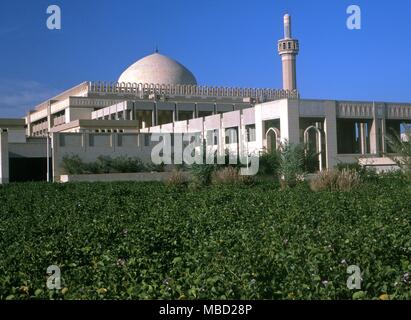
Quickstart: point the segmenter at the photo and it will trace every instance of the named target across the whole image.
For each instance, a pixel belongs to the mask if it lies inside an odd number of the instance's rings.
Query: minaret
[[[278,50],[282,60],[283,84],[283,89],[292,91],[297,89],[296,72],[296,57],[299,51],[299,45],[298,40],[292,38],[291,25],[291,16],[287,14],[284,17],[284,39],[278,41]]]

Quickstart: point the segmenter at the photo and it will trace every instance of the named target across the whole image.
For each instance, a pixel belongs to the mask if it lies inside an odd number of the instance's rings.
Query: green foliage
[[[341,170],[325,170],[316,174],[316,175],[310,182],[310,186],[313,191],[340,191],[347,192],[352,190],[361,186],[362,182],[361,176],[357,171],[348,169],[343,169]]]
[[[0,187],[0,299],[350,299],[378,299],[387,294],[390,299],[411,299],[410,281],[411,265],[411,184],[397,173],[384,176],[349,193],[333,192],[312,193],[305,184],[280,192],[270,184],[222,186],[214,186],[196,190],[171,188],[159,183],[96,183],[50,184],[36,183],[4,185]],[[46,268],[51,265],[60,266],[62,274],[62,289],[55,291],[46,288]],[[363,281],[361,292],[346,288],[348,265],[357,265],[361,268]]]
[[[284,186],[294,187],[304,174],[305,164],[305,154],[304,147],[299,144],[291,144],[286,142],[281,145],[279,152],[279,172],[280,178]]]
[[[170,176],[166,181],[166,185],[172,187],[183,187],[187,185],[188,181],[183,171],[179,170],[173,170],[170,175]]]
[[[209,185],[211,183],[212,177],[213,174],[217,167],[217,165],[215,164],[194,164],[190,167],[190,171],[196,184],[203,186]]]
[[[261,175],[276,176],[278,175],[279,163],[280,165],[279,154],[275,151],[271,151],[273,152],[265,152],[260,155],[259,160],[259,170],[258,174]]]
[[[112,158],[108,156],[99,156],[95,162],[84,162],[79,156],[75,155],[69,156],[64,156],[62,160],[62,169],[64,173],[71,174],[92,174],[115,173],[131,173],[147,171],[151,170],[156,171],[151,168],[145,166],[140,159],[136,158],[126,157],[122,157]]]
[[[73,155],[71,156],[64,156],[62,160],[62,170],[67,174],[82,174],[86,171],[85,164],[78,155]]]
[[[358,161],[357,162],[349,163],[338,163],[336,169],[337,167],[337,170],[341,171],[345,169],[350,170],[354,170],[360,173],[361,172],[364,170],[364,167],[359,164]]]
[[[152,163],[147,165],[146,167],[146,171],[153,172],[164,172],[165,170],[165,165],[163,162],[159,164],[154,164]]]
[[[215,171],[212,176],[212,184],[229,185],[237,184],[241,182],[241,177],[237,168],[232,167],[228,166]]]
[[[394,133],[387,136],[387,142],[389,146],[390,146],[394,153],[398,154],[401,158],[393,158],[397,163],[400,167],[406,170],[411,170],[411,132],[409,131],[405,133],[408,141],[403,141],[398,134]]]
[[[319,162],[318,157],[319,159],[319,153],[311,149],[306,148],[304,151],[303,155],[303,166],[304,172],[310,173],[314,173],[318,170],[319,166]],[[301,145],[299,149],[301,153],[301,149],[305,146]]]

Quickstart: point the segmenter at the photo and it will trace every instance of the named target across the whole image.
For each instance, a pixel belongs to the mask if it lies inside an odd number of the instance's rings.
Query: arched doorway
[[[268,129],[266,133],[266,148],[269,153],[270,153],[278,149],[280,145],[280,131],[278,128],[272,127]]]
[[[319,171],[323,171],[322,139],[322,133],[320,129],[316,126],[309,126],[304,132],[304,144],[306,153],[312,149],[310,148],[315,148],[314,150],[317,155],[318,153],[318,161]],[[310,134],[313,133],[316,135],[314,137]]]

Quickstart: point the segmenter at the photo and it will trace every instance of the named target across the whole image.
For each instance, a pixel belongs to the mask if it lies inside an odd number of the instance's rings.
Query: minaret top
[[[291,34],[292,36],[291,29],[291,16],[289,14],[285,14],[284,17],[284,38],[287,39],[291,39]]]
[[[297,89],[296,72],[296,57],[299,52],[299,43],[297,39],[292,38],[291,21],[291,17],[288,13],[284,15],[284,38],[278,41],[278,54],[282,57],[283,77],[283,89],[292,91]]]
[[[299,47],[298,40],[293,38],[292,37],[291,21],[291,17],[288,13],[284,15],[284,38],[278,41],[278,47],[279,53],[280,55],[289,54],[297,55],[299,51]]]

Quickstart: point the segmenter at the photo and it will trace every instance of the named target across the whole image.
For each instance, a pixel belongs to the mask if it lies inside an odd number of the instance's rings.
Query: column
[[[377,107],[374,102],[373,107],[373,119],[370,130],[370,153],[375,155],[379,154],[380,150],[381,150],[380,146],[379,133],[381,129],[380,126],[380,120],[378,117],[378,107]]]
[[[59,182],[61,173],[60,171],[61,161],[60,156],[61,158],[60,151],[60,134],[58,133],[52,133],[51,142],[52,140],[52,168],[52,172],[53,182]]]
[[[334,168],[337,164],[337,157],[338,153],[337,146],[337,110],[336,112],[337,105],[335,101],[327,101],[324,106],[325,110],[325,118],[324,127],[326,147],[326,168],[330,169]]]
[[[1,127],[0,129],[0,184],[4,184],[9,182],[9,161],[8,142],[8,133],[6,132],[2,132]]]
[[[366,123],[362,122],[360,124],[360,144],[361,154],[367,154],[367,145],[366,128]]]
[[[296,100],[282,99],[280,122],[281,140],[282,142],[287,141],[292,144],[300,144],[299,121],[299,102],[300,101]]]

